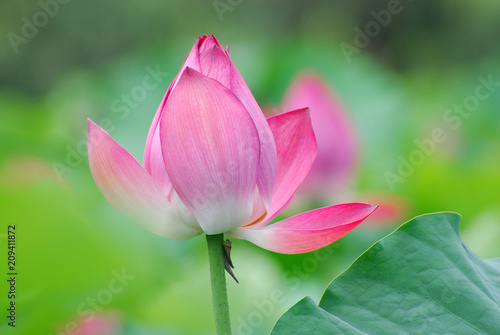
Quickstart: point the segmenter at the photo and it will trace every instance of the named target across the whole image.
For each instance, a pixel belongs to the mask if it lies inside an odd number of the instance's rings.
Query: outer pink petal
[[[119,145],[102,129],[89,119],[87,123],[88,131],[88,149],[90,168],[95,181],[104,196],[113,207],[134,221],[142,225],[146,229],[160,236],[172,239],[181,240],[191,238],[201,232],[183,224],[173,212],[168,202],[153,179],[139,163],[124,149]]]
[[[177,83],[180,75],[187,66],[200,71],[200,64],[198,51],[199,45],[203,40],[199,36],[196,42],[177,75],[170,85],[156,113],[152,123],[147,137],[144,158],[144,167],[148,172],[156,181],[161,187],[164,194],[169,195],[172,189],[172,185],[166,172],[166,171],[161,148],[161,144],[159,136],[159,121],[163,112],[164,106],[171,92]]]
[[[245,239],[261,247],[278,253],[291,254],[303,253],[312,251],[328,245],[344,236],[353,229],[375,210],[376,206],[360,203],[347,203],[314,210],[300,214],[260,229],[242,228],[236,229],[226,235],[235,238]]]
[[[278,152],[277,171],[277,176],[271,206],[265,219],[251,226],[257,228],[265,226],[280,213],[289,202],[297,189],[306,176],[315,158],[317,149],[315,137],[312,127],[309,112],[307,108],[305,108],[272,117],[267,120],[273,133]]]
[[[254,122],[257,129],[260,141],[260,158],[257,179],[257,184],[264,203],[267,209],[270,209],[277,171],[277,157],[276,146],[274,142],[273,135],[263,113],[235,65],[231,61],[231,68],[230,89],[239,99],[248,111]]]
[[[295,80],[287,94],[283,106],[285,110],[290,110],[307,107],[310,109],[313,127],[318,144],[318,154],[312,167],[300,190],[331,193],[331,190],[336,191],[340,190],[347,185],[351,178],[356,164],[357,154],[356,134],[348,116],[339,102],[332,94],[318,74],[302,74]]]
[[[226,88],[216,81],[188,67],[180,78],[175,89],[171,94],[165,106],[165,111],[160,122],[160,134],[166,167],[174,188],[182,201],[194,215],[207,234],[218,234],[242,225],[252,214],[254,192],[256,185],[256,174],[259,157],[259,150],[246,150],[247,146],[251,148],[259,148],[259,138],[253,122],[247,111],[238,99]]]

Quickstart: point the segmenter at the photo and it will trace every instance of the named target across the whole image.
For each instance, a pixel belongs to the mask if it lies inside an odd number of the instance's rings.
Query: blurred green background
[[[1,279],[2,319],[0,334],[71,334],[72,322],[95,312],[118,322],[121,334],[213,334],[213,323],[205,241],[202,236],[183,242],[165,240],[143,230],[116,212],[103,198],[90,175],[86,154],[86,117],[100,124],[111,124],[110,134],[141,162],[148,129],[160,101],[199,34],[214,34],[223,45],[231,45],[231,56],[261,106],[278,106],[289,83],[301,69],[315,69],[327,79],[346,107],[359,134],[360,155],[353,192],[338,196],[343,201],[357,201],[357,194],[382,194],[399,199],[406,205],[400,222],[374,227],[368,222],[320,253],[290,256],[274,254],[243,241],[234,241],[233,255],[239,286],[228,278],[232,322],[235,334],[268,334],[279,315],[307,294],[318,300],[327,284],[368,247],[403,222],[419,214],[451,210],[463,214],[462,235],[466,243],[482,257],[500,257],[500,195],[500,84],[500,1],[490,0],[401,1],[398,6],[395,1],[192,1],[39,1],[3,1],[0,5],[0,193],[2,278],[7,278],[7,225],[17,225],[17,327],[6,326],[7,280]],[[398,174],[402,158],[407,160],[418,147],[415,141],[426,140],[438,126],[448,137],[403,180],[391,184],[387,179],[388,173]],[[167,74],[140,99],[128,105],[121,98],[142,83],[149,71],[158,69]],[[450,111],[457,104],[472,103],[481,78],[494,82],[487,98],[477,100],[466,117]],[[118,273],[127,273],[119,290],[110,291]],[[390,8],[398,8],[381,25],[375,18]],[[359,32],[368,28],[371,35],[360,44]]]

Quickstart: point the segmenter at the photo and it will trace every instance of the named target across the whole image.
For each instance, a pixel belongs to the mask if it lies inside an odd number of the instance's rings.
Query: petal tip
[[[188,77],[197,78],[195,77],[203,76],[203,74],[191,67],[187,66],[183,71],[180,77],[179,81],[183,78]]]
[[[87,141],[91,141],[90,140],[92,137],[94,132],[99,126],[93,122],[90,118],[87,118]]]

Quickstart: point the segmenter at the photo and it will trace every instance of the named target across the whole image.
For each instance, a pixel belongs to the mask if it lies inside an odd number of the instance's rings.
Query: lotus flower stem
[[[224,263],[223,246],[224,238],[223,234],[210,235],[206,235],[208,247],[212,293],[212,297],[216,330],[216,334],[221,335],[231,335],[231,330],[229,314],[229,308],[227,294],[225,272]]]

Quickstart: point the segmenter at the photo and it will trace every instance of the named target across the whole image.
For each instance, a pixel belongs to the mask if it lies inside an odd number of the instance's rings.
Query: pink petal
[[[157,119],[155,129],[151,129],[147,139],[144,160],[144,167],[148,173],[152,176],[156,183],[160,188],[165,197],[168,197],[172,191],[172,185],[167,173],[161,149],[161,145],[159,133],[159,123]],[[157,113],[158,117],[161,116],[161,111]],[[155,123],[154,119],[153,123]]]
[[[260,142],[260,157],[257,175],[257,184],[265,206],[270,209],[277,171],[277,155],[276,146],[274,142],[273,135],[263,113],[235,65],[231,61],[231,84],[230,89],[238,98],[248,111],[254,122],[257,129]]]
[[[279,253],[292,254],[310,252],[330,244],[344,236],[353,229],[375,210],[376,206],[360,203],[347,203],[318,209],[300,214],[260,229],[244,228],[235,229],[227,234],[227,236],[241,239],[245,239],[265,249]]]
[[[180,75],[184,70],[188,66],[197,70],[200,70],[200,64],[198,50],[199,45],[203,39],[199,37],[190,52],[176,77],[170,85],[156,113],[147,136],[146,145],[143,162],[145,168],[161,187],[163,192],[168,195],[172,191],[172,186],[167,174],[166,171],[161,148],[161,144],[159,136],[159,121],[163,112],[164,106],[171,92],[176,85]]]
[[[200,60],[201,70],[200,72],[209,77],[216,80],[224,86],[229,89],[230,87],[231,61],[223,49],[220,48],[214,45],[200,54]]]
[[[90,168],[95,181],[104,196],[112,206],[125,216],[138,223],[146,229],[160,236],[177,240],[189,239],[201,232],[183,224],[173,212],[167,200],[154,180],[138,162],[124,149],[113,140],[111,136],[89,119],[87,123],[88,131],[87,137]]]
[[[318,74],[302,74],[295,80],[287,94],[283,106],[285,111],[300,108],[309,107],[314,131],[318,144],[318,154],[309,174],[300,190],[309,191],[331,193],[331,190],[338,191],[347,185],[351,178],[356,164],[357,154],[356,134],[349,118],[344,109]]]
[[[312,128],[311,121],[308,109],[305,108],[272,117],[267,120],[273,133],[278,153],[276,185],[275,186],[271,206],[265,219],[253,225],[252,228],[258,228],[266,225],[280,213],[289,202],[297,189],[309,171],[316,155],[317,150],[315,136]]]
[[[174,188],[182,201],[194,215],[207,234],[218,234],[242,225],[252,214],[254,192],[256,185],[256,174],[259,155],[259,138],[253,122],[247,111],[238,99],[226,88],[216,81],[188,67],[178,81],[167,102],[160,123],[160,135],[166,167]]]

